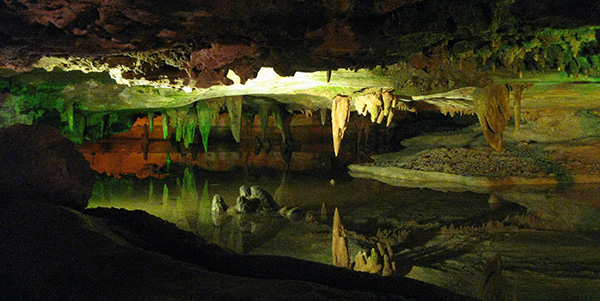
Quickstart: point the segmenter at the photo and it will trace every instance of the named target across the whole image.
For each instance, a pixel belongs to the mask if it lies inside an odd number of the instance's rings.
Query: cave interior
[[[0,4],[0,184],[3,210],[0,216],[0,299],[61,299],[354,300],[600,300],[600,48],[600,3],[588,0],[323,0],[231,1],[215,0],[137,1],[2,0]]]

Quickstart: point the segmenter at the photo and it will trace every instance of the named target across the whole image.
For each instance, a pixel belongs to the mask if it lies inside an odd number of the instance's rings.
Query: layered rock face
[[[85,209],[92,194],[95,175],[82,154],[75,150],[74,144],[54,128],[42,125],[38,126],[16,125],[5,130],[0,133],[0,167],[0,190],[3,196],[3,200],[18,199],[28,199],[42,201],[79,209]]]

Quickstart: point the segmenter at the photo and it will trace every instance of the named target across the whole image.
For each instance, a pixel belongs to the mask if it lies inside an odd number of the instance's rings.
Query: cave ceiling
[[[542,96],[555,92],[572,105],[584,93],[592,98],[581,106],[595,107],[596,78],[600,76],[600,49],[597,38],[600,33],[600,3],[595,1],[519,0],[484,1],[480,0],[320,0],[316,1],[286,0],[271,1],[223,0],[189,1],[96,1],[26,1],[0,0],[0,76],[31,83],[53,80],[68,82],[64,89],[65,98],[89,99],[82,107],[95,111],[130,108],[175,107],[201,100],[233,95],[259,95],[283,102],[314,108],[329,107],[336,94],[350,94],[368,87],[393,88],[401,100],[414,101],[415,95],[447,93],[464,96],[463,88],[502,84],[524,83],[523,100],[538,106],[548,105]],[[465,100],[473,100],[472,95],[465,95]],[[437,99],[454,99],[446,96]]]

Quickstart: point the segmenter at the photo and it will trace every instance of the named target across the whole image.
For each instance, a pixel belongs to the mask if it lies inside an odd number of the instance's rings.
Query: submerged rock
[[[279,211],[280,215],[294,222],[298,222],[304,220],[306,216],[306,214],[302,209],[298,207],[290,208],[286,207],[282,207]]]
[[[271,212],[272,211],[276,211],[279,207],[279,206],[271,195],[265,190],[260,187],[255,185],[251,187],[251,193],[252,197],[258,199],[260,203],[260,210],[263,211]]]
[[[260,206],[259,200],[254,198],[247,198],[244,196],[240,195],[236,200],[236,206],[234,211],[237,213],[256,213],[258,210]]]
[[[228,208],[228,207],[224,201],[222,196],[218,194],[215,194],[213,198],[212,203],[211,210],[213,214],[222,214],[226,212]]]
[[[84,209],[88,204],[88,200],[91,196],[95,178],[94,173],[82,154],[75,149],[74,144],[57,130],[49,126],[43,125],[15,125],[1,132],[0,137],[0,191],[3,200],[16,199],[29,199],[61,205],[78,209]]]
[[[240,196],[245,196],[243,197],[250,198],[251,196],[251,191],[249,187],[245,185],[243,185],[239,187],[239,190]]]

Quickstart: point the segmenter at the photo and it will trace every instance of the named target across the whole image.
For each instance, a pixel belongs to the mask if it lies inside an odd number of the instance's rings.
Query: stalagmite
[[[161,114],[162,118],[162,122],[163,138],[166,140],[168,136],[169,120],[168,114],[166,112],[162,112]]]
[[[200,100],[196,104],[196,109],[198,121],[198,125],[202,140],[205,152],[206,154],[208,151],[208,140],[210,133],[212,118],[213,111],[210,107],[206,102]]]
[[[334,212],[333,225],[332,252],[333,256],[333,264],[338,267],[351,268],[350,261],[350,256],[345,231],[340,219],[339,213],[337,207]]]
[[[379,263],[379,257],[375,248],[372,248],[369,256],[366,252],[358,252],[355,258],[354,269],[356,271],[363,272],[367,272],[371,274],[379,274],[383,267],[381,263]]]
[[[225,101],[227,108],[229,116],[230,126],[232,133],[237,143],[241,142],[241,133],[242,111],[242,106],[243,96],[233,96],[231,97],[227,97]]]
[[[335,156],[337,156],[339,151],[340,145],[344,135],[345,130],[346,130],[350,115],[350,102],[351,98],[347,96],[342,95],[338,95],[333,99],[331,112],[332,120],[332,133],[333,137],[334,149]]]
[[[392,261],[393,256],[393,252],[389,243],[386,243],[386,248],[384,248],[382,243],[377,243],[377,248],[371,248],[370,255],[365,252],[358,252],[355,258],[354,267],[354,271],[367,272],[373,274],[377,274],[383,276],[390,276],[396,274],[396,267],[395,262]]]
[[[509,93],[506,85],[492,85],[482,88],[478,88],[472,93],[475,101],[475,108],[479,120],[483,130],[486,141],[495,149],[499,151],[502,151],[503,133],[505,127],[506,127],[509,117]]]

